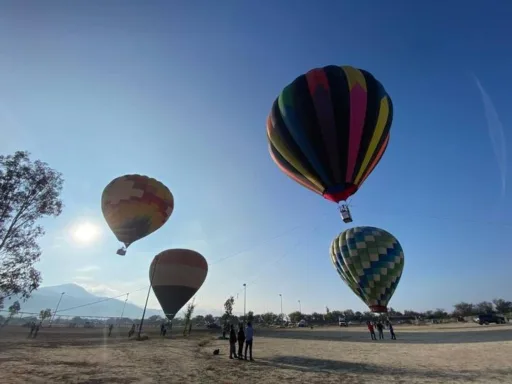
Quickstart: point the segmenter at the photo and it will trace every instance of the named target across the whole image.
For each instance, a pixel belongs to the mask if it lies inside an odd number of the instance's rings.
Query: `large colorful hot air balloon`
[[[208,264],[204,257],[199,253],[192,250],[184,249],[170,249],[162,252],[155,257],[150,266],[149,276],[152,288],[167,318],[171,320],[178,312],[194,295],[202,285],[206,278],[208,271]]]
[[[285,87],[274,102],[267,120],[267,136],[271,157],[281,170],[296,182],[329,200],[338,203],[346,200],[358,190],[379,162],[388,145],[393,115],[393,107],[391,99],[381,83],[367,71],[348,66],[330,66],[316,68],[298,77],[291,83]],[[352,222],[347,205],[341,204],[341,212],[345,222]]]
[[[148,235],[162,227],[169,218],[173,211],[174,205],[173,195],[167,187],[155,179],[140,175],[125,175],[115,179],[108,184],[103,191],[101,204],[104,217],[117,239],[128,248],[130,244]],[[119,255],[123,255],[127,252],[124,247],[117,251]]]
[[[395,237],[386,231],[375,227],[356,227],[344,231],[332,241],[330,251],[331,260],[342,280],[349,286],[351,290],[367,304],[372,312],[387,312],[387,305],[393,294],[400,280],[404,265],[404,255],[401,245]]]

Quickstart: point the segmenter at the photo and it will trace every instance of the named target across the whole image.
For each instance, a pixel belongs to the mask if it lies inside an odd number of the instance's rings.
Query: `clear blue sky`
[[[365,306],[344,285],[330,263],[328,251],[331,239],[346,227],[338,217],[336,206],[294,183],[279,171],[268,155],[264,123],[273,100],[283,86],[311,67],[345,63],[370,70],[385,86],[394,101],[395,113],[390,145],[382,161],[353,200],[354,224],[379,226],[393,233],[402,243],[406,259],[404,274],[390,306],[400,309],[450,308],[455,301],[480,301],[511,293],[511,188],[501,189],[507,160],[502,151],[496,157],[489,132],[509,136],[512,51],[510,43],[512,6],[508,1],[452,1],[437,5],[407,1],[319,1],[315,2],[279,1],[74,1],[36,1],[3,1],[0,7],[0,151],[4,153],[25,148],[65,174],[65,212],[60,218],[48,221],[40,265],[46,286],[74,281],[103,294],[132,291],[148,284],[147,270],[153,255],[168,247],[190,247],[203,253],[210,263],[244,250],[248,251],[211,266],[207,280],[197,297],[200,308],[219,311],[227,295],[239,293],[244,282],[248,283],[247,309],[279,312],[279,292],[283,294],[284,312],[296,310],[300,298],[303,311],[323,311],[325,307],[365,310]],[[174,193],[177,206],[170,220],[160,231],[134,245],[124,259],[114,255],[118,243],[104,224],[99,205],[102,189],[113,178],[126,173],[143,173],[164,181]],[[80,246],[69,240],[69,229],[82,219],[99,223],[104,237],[90,246]],[[488,118],[473,73],[492,100],[502,125]],[[142,303],[144,292],[131,295],[134,302]]]

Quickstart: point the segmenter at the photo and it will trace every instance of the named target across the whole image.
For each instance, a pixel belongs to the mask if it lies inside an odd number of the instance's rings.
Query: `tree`
[[[247,314],[247,321],[252,323],[254,320],[254,313],[253,311],[249,311]]]
[[[19,301],[15,301],[8,309],[9,315],[5,321],[4,323],[3,321],[2,327],[6,326],[13,317],[18,314],[21,309],[21,307]]]
[[[192,322],[191,321],[195,306],[194,300],[188,304],[186,308],[184,321],[185,325],[183,333],[184,336],[187,336],[191,331]]]
[[[204,319],[205,323],[209,323],[208,324],[216,322],[215,321],[215,320],[213,316],[214,315],[208,314],[206,315],[205,315]]]
[[[302,319],[302,315],[301,312],[297,311],[294,311],[288,315],[292,323],[297,323]]]
[[[223,316],[223,318],[224,322],[225,322],[229,321],[232,315],[233,308],[235,300],[233,296],[231,296],[225,301],[224,306],[225,312]]]
[[[474,314],[475,310],[473,304],[464,302],[460,302],[460,303],[454,305],[454,315],[457,316],[462,316],[462,317],[466,316],[470,316]]]
[[[353,310],[349,309],[344,311],[343,310],[343,314],[347,321],[355,318],[355,314]],[[333,312],[334,314],[334,311]]]
[[[268,312],[261,315],[262,319],[265,324],[273,324],[277,318],[277,317],[274,313],[270,312]]]
[[[492,303],[487,301],[483,301],[477,304],[476,304],[475,308],[478,313],[485,314],[492,313],[494,308]]]
[[[507,314],[512,312],[512,303],[511,301],[507,301],[503,299],[494,299],[493,302],[497,312],[501,314]]]
[[[448,317],[449,316],[447,312],[444,309],[438,308],[433,312],[433,317],[437,319],[443,319]]]
[[[157,323],[162,321],[163,320],[161,316],[157,315],[153,315],[149,317],[147,321],[151,323]]]
[[[44,234],[44,228],[36,223],[41,219],[47,217],[56,217],[62,212],[63,204],[60,198],[63,184],[63,179],[61,174],[39,160],[31,161],[28,152],[18,151],[14,155],[0,156],[0,306],[6,297],[17,295],[24,299],[28,298],[33,290],[37,289],[41,282],[40,272],[35,269],[34,265],[39,259],[42,254],[37,240]]]
[[[45,319],[50,318],[51,318],[52,314],[52,312],[50,308],[46,308],[41,310],[39,316],[42,324],[42,321],[43,323]]]

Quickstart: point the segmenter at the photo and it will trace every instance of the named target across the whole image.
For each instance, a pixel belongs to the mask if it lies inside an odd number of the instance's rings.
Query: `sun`
[[[77,225],[73,228],[71,233],[73,240],[79,243],[85,244],[89,244],[95,241],[99,236],[100,232],[99,228],[95,225],[89,222],[85,222]]]

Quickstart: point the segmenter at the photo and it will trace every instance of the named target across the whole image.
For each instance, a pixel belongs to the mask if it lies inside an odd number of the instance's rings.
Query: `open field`
[[[27,339],[28,328],[8,326],[0,331],[0,383],[16,384],[21,383],[208,383],[278,383],[282,382],[305,383],[469,383],[512,383],[512,325],[497,325],[450,324],[425,326],[395,326],[398,341],[390,340],[386,331],[384,341],[371,341],[364,327],[344,328],[330,327],[310,329],[255,329],[254,362],[228,360],[228,341],[217,339],[218,334],[205,330],[194,330],[190,339],[179,336],[180,330],[175,329],[171,338],[160,339],[157,329],[148,330],[150,339],[145,341],[127,340],[127,329],[115,330],[111,338],[105,337],[103,329],[64,328],[42,329],[37,339]],[[211,351],[220,347],[220,356],[214,356]]]

